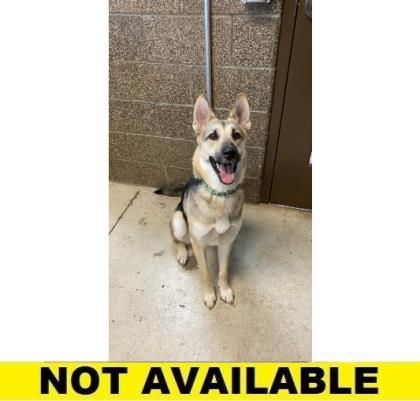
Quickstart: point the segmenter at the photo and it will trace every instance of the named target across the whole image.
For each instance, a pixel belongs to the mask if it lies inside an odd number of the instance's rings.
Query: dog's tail
[[[154,193],[158,195],[162,195],[172,197],[179,197],[182,195],[183,187],[173,188],[175,187],[163,187],[154,191]]]

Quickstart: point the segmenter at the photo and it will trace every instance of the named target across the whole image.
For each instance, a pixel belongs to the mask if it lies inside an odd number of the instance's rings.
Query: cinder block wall
[[[191,175],[191,160],[195,144],[193,132],[191,128],[194,102],[198,95],[205,92],[202,0],[110,0],[110,178],[116,181],[154,186],[165,184],[180,185],[185,183]],[[258,202],[259,198],[272,95],[281,13],[281,0],[274,0],[268,5],[245,6],[238,0],[212,0],[213,105],[216,115],[225,119],[238,92],[244,92],[248,95],[252,111],[251,115],[253,126],[248,150],[249,166],[244,188],[248,201]]]

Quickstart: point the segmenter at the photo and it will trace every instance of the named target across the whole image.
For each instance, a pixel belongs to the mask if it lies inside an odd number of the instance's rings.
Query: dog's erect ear
[[[193,128],[197,136],[201,131],[209,122],[211,120],[215,118],[215,116],[210,107],[207,101],[203,95],[199,95],[196,101],[194,109],[194,113]]]
[[[250,109],[248,101],[245,94],[239,94],[236,100],[233,108],[230,113],[229,117],[235,119],[238,123],[241,128],[248,130],[251,128],[250,115]]]

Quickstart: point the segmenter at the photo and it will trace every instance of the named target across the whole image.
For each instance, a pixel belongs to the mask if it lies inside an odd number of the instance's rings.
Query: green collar
[[[218,196],[221,197],[226,197],[231,195],[237,191],[239,187],[239,184],[235,185],[232,189],[226,190],[228,191],[219,192],[208,186],[208,185],[205,181],[201,179],[200,181],[202,182],[204,188],[212,195]]]

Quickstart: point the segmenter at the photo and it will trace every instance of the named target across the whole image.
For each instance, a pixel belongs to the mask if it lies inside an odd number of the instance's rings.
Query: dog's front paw
[[[205,293],[203,299],[205,305],[210,309],[212,309],[214,306],[216,302],[216,294],[214,290],[214,289],[210,291]]]
[[[234,299],[234,295],[233,290],[229,287],[223,287],[225,288],[220,288],[220,296],[223,301],[230,304],[233,304]]]

